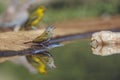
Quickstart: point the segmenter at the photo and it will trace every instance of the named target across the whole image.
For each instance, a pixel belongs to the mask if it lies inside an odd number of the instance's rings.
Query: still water
[[[120,63],[119,44],[115,45],[102,45],[102,49],[101,47],[101,45],[99,50],[96,51],[97,47],[99,47],[98,43],[97,46],[93,46],[91,48],[91,39],[79,39],[81,40],[74,41],[70,43],[69,42],[64,46],[56,48],[50,51],[53,55],[55,61],[56,69],[50,70],[48,70],[48,73],[44,75],[42,74],[37,73],[37,74],[30,73],[27,68],[26,68],[22,65],[17,65],[9,61],[5,62],[0,64],[0,80],[2,79],[3,80],[119,80],[120,78]],[[105,53],[113,54],[115,55],[104,55]],[[96,43],[97,42],[93,43],[95,45]],[[94,51],[92,48],[94,47]],[[100,53],[99,51],[100,50]],[[95,51],[97,52],[94,52]],[[116,53],[118,54],[115,54]]]
[[[55,60],[55,63],[57,68],[53,70],[49,70],[47,74],[46,75],[40,74],[33,74],[28,71],[24,66],[20,65],[16,65],[8,61],[9,62],[1,63],[0,66],[0,80],[2,79],[3,80],[119,80],[120,78],[120,55],[118,54],[111,55],[107,56],[102,56],[93,54],[92,49],[91,51],[90,41],[92,40],[88,39],[83,39],[69,43],[62,47],[56,48],[50,51],[52,53]]]

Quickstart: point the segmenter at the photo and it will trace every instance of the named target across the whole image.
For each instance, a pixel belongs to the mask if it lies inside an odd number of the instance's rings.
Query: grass
[[[71,9],[67,8],[64,8],[60,10],[49,9],[46,13],[43,21],[46,23],[50,23],[62,21],[66,20],[75,19],[83,18],[88,17],[95,17],[96,16],[96,12],[92,10],[92,11],[87,8],[82,8],[82,9],[78,7],[79,8],[69,8]]]
[[[100,4],[89,5],[77,6],[69,7],[65,7],[60,9],[50,8],[48,6],[48,9],[46,13],[43,21],[44,23],[48,23],[59,22],[64,20],[77,19],[84,18],[97,17],[107,13],[107,14],[111,15],[115,15],[119,13],[119,3],[98,3]]]

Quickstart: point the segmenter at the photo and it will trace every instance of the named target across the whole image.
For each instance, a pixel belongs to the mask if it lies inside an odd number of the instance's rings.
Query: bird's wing
[[[44,33],[39,36],[32,41],[35,42],[42,42],[48,40],[48,38],[49,38],[47,33],[44,32]]]
[[[25,24],[28,25],[29,25],[39,17],[36,15],[32,15],[34,16],[29,17]]]
[[[27,55],[26,57],[29,63],[35,67],[39,72],[43,74],[46,73],[47,73],[45,64],[43,62],[37,55]]]
[[[36,68],[37,68],[38,64],[33,58],[33,55],[27,55],[26,58],[29,63]]]
[[[40,61],[46,66],[47,65],[50,69],[55,68],[57,67],[55,66],[53,57],[51,53],[47,51],[44,52],[40,53],[38,53],[36,54],[37,60],[38,58],[40,63]]]

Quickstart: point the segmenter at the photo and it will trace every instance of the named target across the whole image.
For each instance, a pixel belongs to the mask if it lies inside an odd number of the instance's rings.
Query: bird
[[[56,28],[54,27],[51,25],[52,26],[48,26],[43,33],[32,41],[33,42],[37,43],[46,42],[48,41],[52,38],[53,34],[53,30]]]
[[[42,34],[34,39],[34,40],[27,42],[26,42],[23,44],[32,43],[34,47],[35,46],[43,46],[41,47],[45,48],[49,49],[45,46],[48,46],[49,42],[53,35],[53,30],[56,28],[54,27],[51,25],[52,26],[48,26]]]
[[[47,67],[45,66],[47,66],[51,69],[56,68],[56,66],[55,66],[53,57],[50,52],[46,51],[42,52],[40,52],[36,54],[28,55],[26,55],[26,58],[30,64],[38,70],[38,72],[40,72],[42,74],[46,74],[47,72]]]
[[[25,23],[24,25],[23,23],[21,30],[28,30],[35,29],[40,23],[43,18],[44,14],[46,10],[46,8],[44,6],[40,6],[37,8],[31,13],[30,14],[26,22]]]

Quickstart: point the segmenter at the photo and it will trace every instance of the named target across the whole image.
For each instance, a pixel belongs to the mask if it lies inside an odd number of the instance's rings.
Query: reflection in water
[[[102,32],[97,32],[92,35],[91,41],[90,46],[91,44],[91,48],[93,52],[93,54],[104,56],[115,54],[120,53],[120,33],[118,32],[104,31],[100,31]]]
[[[35,73],[37,73],[37,70],[30,64],[29,63],[26,58],[25,56],[14,56],[10,57],[0,57],[0,63],[2,63],[6,61],[10,61],[16,64],[20,64],[26,67],[30,72],[34,74]]]
[[[17,56],[12,56],[14,57],[0,57],[0,63],[2,63],[6,61],[11,60],[17,58]]]

